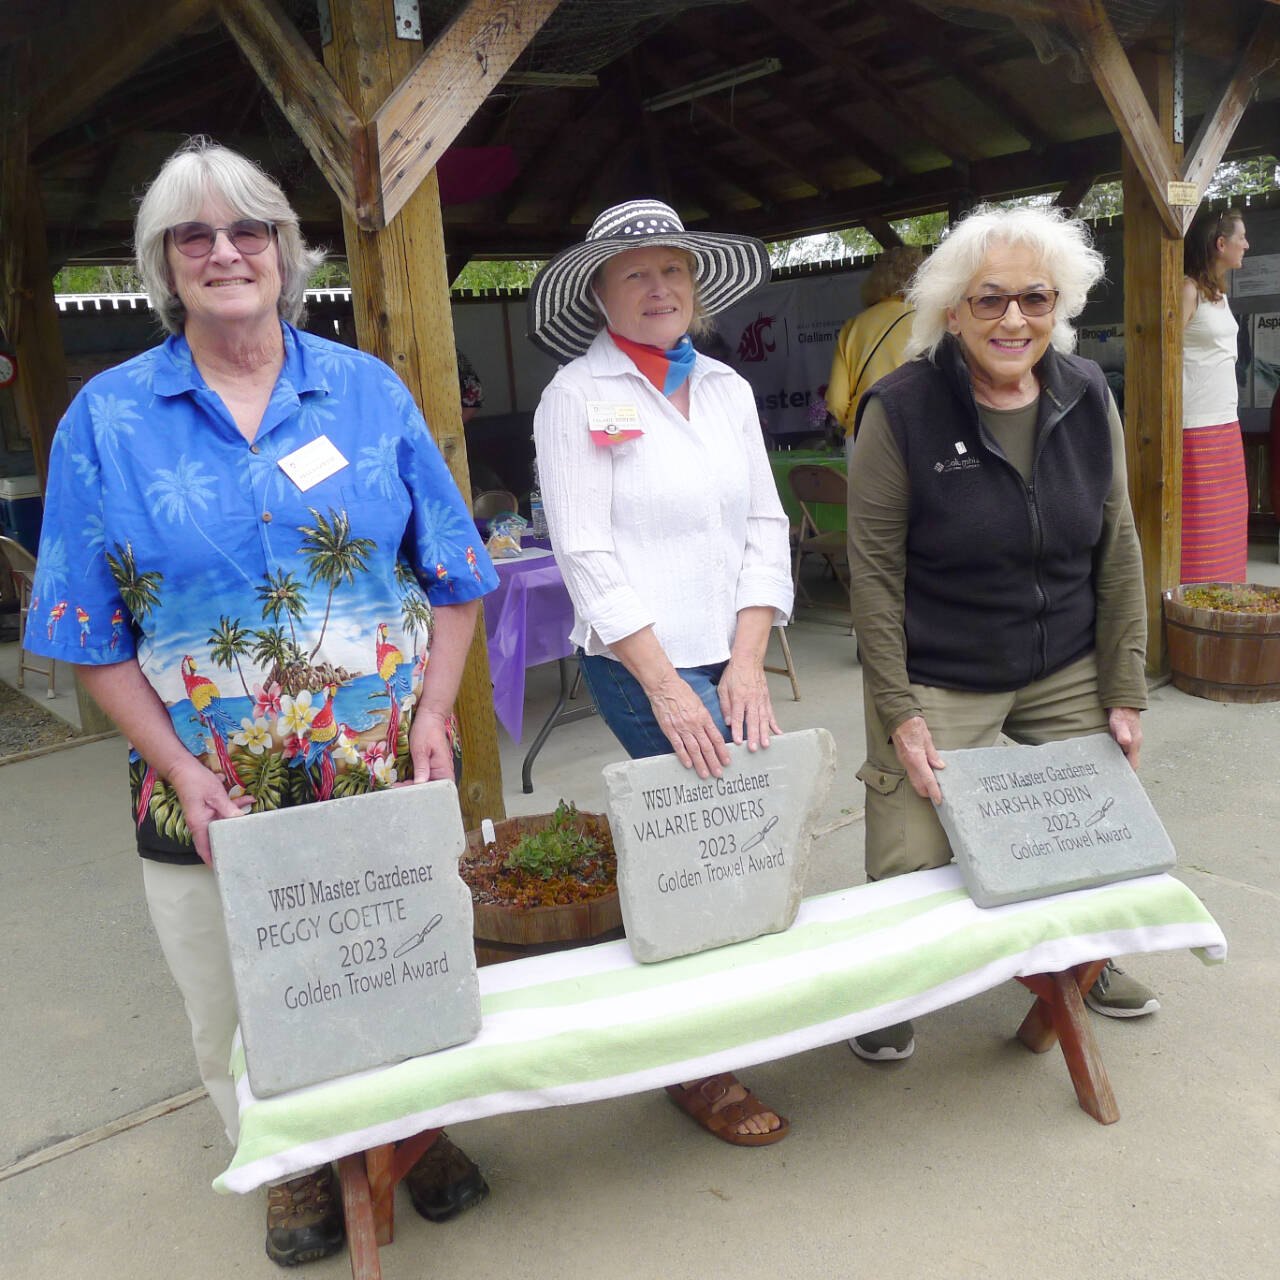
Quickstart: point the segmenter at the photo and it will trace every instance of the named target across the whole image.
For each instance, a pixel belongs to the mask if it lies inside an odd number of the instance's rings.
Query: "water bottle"
[[[533,487],[530,493],[530,526],[529,533],[534,539],[546,540],[549,536],[542,500],[535,461],[534,470]]]

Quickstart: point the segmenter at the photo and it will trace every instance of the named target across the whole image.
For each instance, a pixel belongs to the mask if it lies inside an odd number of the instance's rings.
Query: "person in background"
[[[787,621],[792,605],[787,521],[772,480],[751,388],[726,365],[697,353],[688,335],[702,328],[703,318],[734,303],[769,278],[768,252],[758,239],[685,230],[673,209],[655,200],[633,200],[601,212],[582,243],[559,253],[534,279],[528,300],[528,333],[537,346],[566,363],[544,392],[534,418],[543,499],[553,544],[576,613],[571,639],[599,713],[632,758],[674,753],[703,779],[730,763],[726,740],[766,749],[777,726],[762,665],[772,626]],[[784,1138],[789,1125],[729,1073],[667,1086],[672,1100],[715,1136],[734,1145],[762,1146]]]
[[[323,255],[307,247],[282,189],[246,157],[197,137],[168,158],[139,206],[135,230],[137,260],[152,303],[169,335],[163,344],[91,380],[76,397],[54,436],[33,611],[49,624],[31,628],[31,648],[75,665],[83,684],[130,741],[130,809],[149,912],[187,1011],[200,1073],[234,1146],[240,1121],[230,1062],[238,1014],[221,904],[210,862],[210,822],[418,781],[456,777],[460,751],[452,709],[482,596],[498,581],[460,494],[406,386],[377,358],[299,330],[304,286]],[[266,1251],[281,1266],[311,1261],[340,1249],[344,1234],[341,1195],[326,1164],[268,1188]],[[442,1135],[404,1179],[419,1213],[443,1221],[484,1197],[488,1187],[476,1166]],[[296,467],[326,455],[330,471],[318,481]]]
[[[912,308],[905,299],[905,288],[923,259],[923,250],[916,246],[894,246],[879,254],[861,289],[865,310],[845,323],[837,338],[826,396],[827,408],[845,433],[846,449],[852,446],[854,421],[860,398],[873,384],[902,363],[910,335]]]
[[[466,354],[459,348],[455,347],[456,359],[458,370],[462,420],[464,424],[472,420],[483,406],[484,396],[483,386],[477,372]]]
[[[1140,551],[1128,498],[1122,426],[1100,367],[1071,353],[1076,338],[1071,324],[1104,268],[1083,224],[1053,210],[978,210],[956,226],[917,272],[907,297],[916,310],[905,364],[878,382],[860,404],[849,475],[849,540],[853,617],[862,655],[867,757],[857,776],[866,784],[866,867],[871,880],[944,865],[953,855],[937,815],[939,750],[993,746],[1001,734],[1031,744],[1109,732],[1136,769],[1141,745],[1140,710],[1146,706],[1146,621]],[[1086,997],[1092,1008],[1111,1017],[1133,1017],[1160,1007],[1150,990],[1110,964]],[[855,1054],[873,1060],[909,1057],[915,1045],[912,1025],[906,1022],[853,1040]]]
[[[1184,240],[1184,279],[1181,292],[1183,329],[1182,533],[1180,583],[1245,582],[1247,574],[1248,491],[1239,419],[1236,369],[1238,326],[1227,302],[1228,273],[1239,268],[1249,247],[1241,213],[1233,208],[1218,212],[1205,208],[1197,214]]]

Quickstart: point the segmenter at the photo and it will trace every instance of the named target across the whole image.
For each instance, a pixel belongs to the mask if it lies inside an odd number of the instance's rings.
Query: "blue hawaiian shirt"
[[[196,367],[185,339],[179,336],[91,380],[77,395],[55,434],[27,639],[30,649],[74,664],[112,664],[136,657],[187,748],[222,777],[232,795],[252,794],[256,809],[276,808],[383,787],[409,775],[408,731],[429,652],[433,604],[462,603],[495,589],[498,580],[463,500],[408,389],[382,360],[284,325],[284,365],[255,439],[248,443]],[[134,752],[130,764],[132,801],[143,855],[174,861],[197,860],[176,795]],[[335,473],[303,490],[279,464],[322,436],[341,454]]]

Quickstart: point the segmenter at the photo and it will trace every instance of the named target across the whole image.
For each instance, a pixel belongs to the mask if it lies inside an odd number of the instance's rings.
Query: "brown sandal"
[[[753,1117],[762,1114],[777,1114],[764,1104],[731,1073],[724,1073],[703,1079],[697,1086],[687,1089],[679,1084],[665,1086],[673,1102],[710,1133],[727,1143],[744,1146],[761,1146],[773,1144],[786,1136],[789,1131],[789,1122],[779,1114],[779,1128],[762,1134],[736,1132],[736,1126]],[[714,1108],[735,1085],[744,1089],[747,1095],[741,1100],[723,1105],[717,1112]]]

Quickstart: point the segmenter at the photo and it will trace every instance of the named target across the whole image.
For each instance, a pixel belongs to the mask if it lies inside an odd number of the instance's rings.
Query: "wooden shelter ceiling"
[[[705,1],[641,20],[591,87],[496,87],[456,140],[456,147],[510,147],[517,176],[497,195],[445,207],[445,235],[451,266],[474,256],[540,257],[578,238],[598,209],[635,194],[663,194],[692,223],[774,238],[918,214],[988,197],[1065,188],[1076,200],[1093,181],[1119,175],[1122,143],[1106,105],[1056,17],[1063,6],[1040,0],[749,0],[707,5]],[[218,17],[216,5],[195,0],[10,0],[0,8],[0,72],[30,37],[31,155],[44,203],[51,261],[127,258],[135,201],[163,159],[189,133],[206,133],[253,156],[284,183],[314,241],[342,248],[338,201]],[[1188,0],[1186,8],[1185,111],[1189,139],[1199,116],[1210,109],[1263,15],[1280,16],[1266,0]],[[93,66],[93,52],[137,43],[161,9],[183,24],[134,71],[67,117],[67,100],[49,102],[49,88],[70,65]],[[1280,74],[1273,67],[1262,75],[1228,154],[1274,150],[1280,131]],[[1159,0],[1107,0],[1107,10],[1128,50],[1168,43],[1173,5]],[[645,99],[766,58],[779,59],[781,71],[657,112],[642,109]],[[321,35],[314,0],[287,0],[280,7],[317,54]],[[589,10],[593,0],[564,0],[543,34]],[[547,69],[543,42],[515,66]],[[450,5],[436,0],[422,9],[425,27]]]

